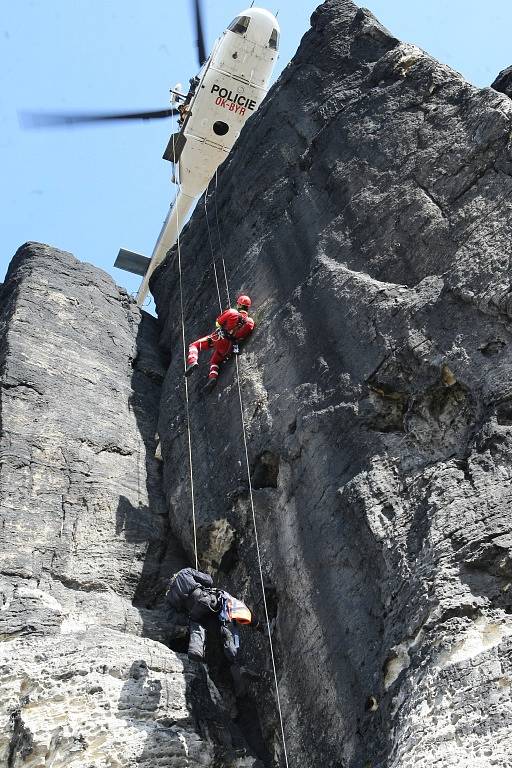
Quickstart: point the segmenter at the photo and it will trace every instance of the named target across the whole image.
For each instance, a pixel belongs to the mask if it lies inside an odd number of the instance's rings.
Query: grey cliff
[[[512,98],[512,67],[508,67],[501,71],[493,83],[491,87],[500,92],[504,93]]]
[[[153,766],[213,766],[221,757],[226,765],[253,766],[242,735],[232,726],[226,710],[204,670],[168,648],[187,633],[180,619],[150,605],[161,575],[182,567],[184,560],[179,544],[169,537],[166,504],[161,491],[159,463],[154,459],[156,418],[164,366],[156,341],[156,320],[140,312],[124,290],[116,287],[108,275],[64,252],[39,244],[26,244],[12,260],[2,291],[0,364],[2,377],[1,420],[1,612],[0,765],[9,767],[61,765],[94,768],[140,765]]]
[[[273,631],[290,764],[305,766],[506,766],[511,752],[511,462],[510,232],[512,221],[512,102],[491,88],[478,89],[413,45],[400,43],[367,12],[347,0],[328,0],[318,9],[296,55],[241,138],[207,201],[218,272],[224,255],[232,300],[239,290],[254,297],[257,329],[239,360],[264,576],[275,626]],[[202,393],[206,367],[194,375],[190,400],[200,560],[219,569],[219,577],[259,606],[261,599],[245,471],[235,368],[226,363],[217,390],[208,398]],[[187,467],[176,253],[171,255],[152,280],[161,325],[161,344],[173,357],[162,390],[158,431],[162,441],[163,475],[173,531],[191,554],[190,500]],[[187,339],[206,333],[218,309],[204,209],[201,205],[181,240]],[[267,648],[247,639],[249,659],[267,668],[267,684],[259,695],[263,731],[280,751]],[[219,548],[218,528],[229,531]],[[220,240],[215,226],[215,207],[220,221]]]
[[[263,615],[259,566],[250,501],[253,497],[289,764],[306,768],[506,768],[512,751],[512,443],[510,230],[512,223],[512,103],[504,86],[478,89],[413,45],[400,42],[367,11],[346,0],[327,0],[316,11],[297,53],[241,136],[206,199],[208,222],[201,204],[181,238],[186,339],[210,332],[217,312],[241,291],[253,297],[256,328],[238,361],[251,482],[246,471],[236,360],[225,363],[215,392],[205,395],[206,358],[188,384],[199,564]],[[183,619],[164,608],[165,577],[194,558],[177,253],[173,250],[151,281],[159,321],[144,314],[104,273],[48,246],[29,244],[18,250],[1,289],[1,605],[2,661],[0,764],[13,768],[44,766],[284,766],[267,638],[244,631],[241,652],[245,663],[264,672],[247,697],[235,702],[225,666],[214,643],[207,670],[186,660]]]

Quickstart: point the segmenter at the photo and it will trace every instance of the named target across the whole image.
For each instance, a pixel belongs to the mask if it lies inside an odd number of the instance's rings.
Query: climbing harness
[[[264,585],[263,572],[253,495],[244,413],[238,356],[235,354],[236,374],[238,389],[243,441],[252,517],[261,588],[269,642],[271,661],[273,672],[283,748],[283,752],[286,768],[289,766],[279,689],[273,645],[270,626],[270,621]],[[220,232],[217,209],[217,200],[218,179],[216,171],[215,178],[215,204],[217,229],[228,304],[230,295]],[[216,268],[214,272],[219,300],[219,305],[222,312],[219,286]],[[210,236],[210,243],[212,259],[215,263],[212,241]],[[208,222],[207,203],[205,193],[205,214]]]
[[[198,571],[197,530],[195,508],[195,501],[193,471],[192,449],[188,385],[188,379],[184,376],[185,386],[186,414],[187,418],[188,446],[191,493],[191,502],[193,533],[193,541],[195,561],[195,567]],[[183,365],[185,373],[187,366],[187,360],[185,330],[183,294],[181,254],[179,212],[177,208],[177,246],[180,296],[181,322],[183,353]],[[179,162],[175,168],[177,184],[177,196],[181,186],[179,172]],[[173,131],[173,157],[175,146],[175,134]]]

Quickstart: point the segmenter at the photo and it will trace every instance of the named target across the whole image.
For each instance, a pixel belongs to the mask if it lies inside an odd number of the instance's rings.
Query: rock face
[[[493,83],[491,87],[500,92],[512,97],[512,67],[509,67],[501,71]]]
[[[267,587],[290,764],[305,766],[508,766],[512,738],[511,675],[512,591],[510,490],[512,446],[510,229],[512,224],[512,102],[491,88],[477,89],[414,46],[398,42],[372,15],[348,0],[328,0],[316,11],[299,51],[241,137],[208,202],[218,273],[224,255],[231,299],[240,290],[253,296],[257,329],[239,362],[264,576]],[[245,465],[235,367],[225,365],[218,388],[210,397],[203,394],[207,363],[190,380],[190,413],[200,561],[218,569],[219,580],[262,607]],[[192,557],[192,535],[176,255],[172,253],[152,281],[161,326],[161,344],[173,357],[163,386],[158,429],[162,442],[163,476],[173,530]],[[188,341],[209,331],[219,308],[202,205],[182,239],[186,335]],[[258,694],[262,733],[278,755],[280,748],[267,646],[244,636],[245,657],[268,670]],[[215,225],[215,205],[220,223],[220,244]]]
[[[3,766],[35,765],[98,766],[125,765],[160,766],[213,765],[213,748],[197,732],[187,697],[195,674],[189,669],[191,665],[158,643],[113,631],[96,628],[85,634],[54,637],[42,644],[38,638],[5,642],[2,648],[2,676],[1,707],[3,718],[0,751]]]
[[[11,265],[3,288],[2,401],[2,501],[4,516],[1,539],[2,572],[8,582],[2,619],[8,636],[18,621],[21,634],[26,623],[58,631],[63,621],[72,627],[79,610],[82,628],[99,623],[119,630],[136,620],[130,605],[137,586],[155,564],[144,559],[150,542],[163,542],[166,525],[166,507],[157,482],[157,468],[147,459],[154,447],[155,408],[159,400],[159,383],[165,370],[161,361],[138,358],[137,345],[151,334],[150,317],[140,326],[141,316],[125,292],[119,291],[108,276],[62,252],[47,247],[29,244],[20,250]],[[39,595],[23,595],[27,587],[39,589]]]
[[[327,0],[315,13],[297,54],[241,137],[207,202],[221,305],[240,290],[253,296],[257,328],[240,357],[239,368],[254,510],[290,766],[346,768],[484,768],[509,765],[512,748],[512,492],[511,287],[512,101],[492,88],[477,89],[417,48],[397,41],[371,14],[347,0]],[[102,273],[55,249],[31,243],[18,251],[1,290],[2,456],[1,593],[2,667],[0,761],[7,766],[273,766],[284,765],[267,640],[246,630],[242,637],[242,660],[264,676],[235,706],[224,666],[213,648],[208,676],[182,656],[184,627],[163,609],[164,582],[170,570],[195,562],[176,254],[172,252],[151,281],[159,316],[158,326]],[[199,563],[263,614],[259,567],[245,458],[236,365],[228,361],[213,395],[203,394],[207,361],[188,383]],[[187,340],[209,332],[219,306],[203,205],[182,238],[184,311]],[[163,463],[154,462],[157,430]]]
[[[0,764],[9,768],[52,765],[103,768],[107,766],[212,766],[222,759],[226,765],[253,765],[242,739],[219,704],[219,695],[204,673],[168,647],[187,631],[154,602],[162,592],[159,578],[184,565],[182,550],[169,535],[167,508],[161,491],[160,468],[154,458],[156,417],[165,367],[156,342],[156,320],[139,312],[124,290],[118,289],[105,273],[47,246],[29,244],[20,249],[10,266],[2,291],[2,337],[0,355],[2,378],[0,588],[0,613],[2,688],[0,696]]]

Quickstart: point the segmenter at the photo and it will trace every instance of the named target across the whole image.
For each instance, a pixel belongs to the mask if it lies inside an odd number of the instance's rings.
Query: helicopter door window
[[[238,34],[242,34],[242,35],[246,33],[250,22],[250,17],[241,16],[235,18],[231,24],[229,25],[228,30],[232,31]]]
[[[277,51],[278,50],[279,42],[279,34],[277,30],[273,28],[269,41],[269,48]]]

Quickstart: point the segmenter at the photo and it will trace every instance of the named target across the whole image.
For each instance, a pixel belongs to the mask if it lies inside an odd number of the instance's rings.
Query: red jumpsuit
[[[187,365],[196,364],[199,352],[213,347],[213,352],[210,359],[209,379],[217,379],[219,371],[219,366],[232,352],[233,344],[237,343],[249,336],[254,327],[254,320],[248,316],[247,312],[234,309],[227,309],[216,319],[216,330],[211,334],[192,342],[189,346],[187,361]]]

